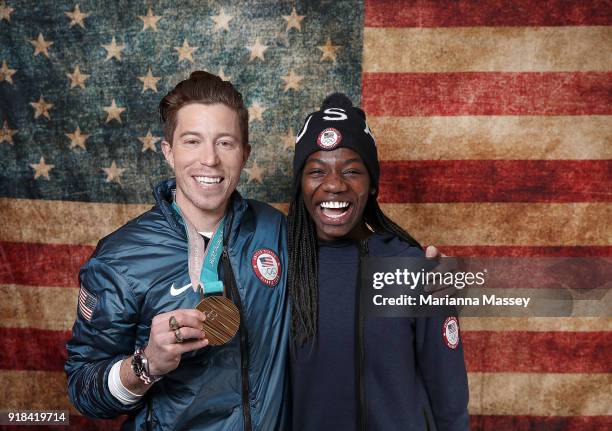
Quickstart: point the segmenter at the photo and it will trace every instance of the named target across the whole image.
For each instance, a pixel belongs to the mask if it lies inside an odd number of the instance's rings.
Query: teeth
[[[334,219],[338,219],[346,214],[346,212],[344,212],[341,214],[333,214],[328,211],[327,212],[324,208],[323,213],[324,214],[329,218]]]
[[[218,177],[214,177],[202,176],[198,176],[200,177],[195,177],[196,181],[197,181],[202,184],[215,184],[220,182],[222,178]]]
[[[327,201],[328,202],[323,202],[319,205],[323,208],[329,208],[336,209],[345,208],[349,206],[349,203],[347,202]]]

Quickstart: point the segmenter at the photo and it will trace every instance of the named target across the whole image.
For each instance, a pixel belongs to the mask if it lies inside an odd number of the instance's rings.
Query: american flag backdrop
[[[250,114],[250,139],[254,149],[239,186],[242,193],[286,209],[294,136],[305,118],[330,91],[343,91],[366,110],[382,161],[381,198],[384,210],[423,243],[438,245],[447,254],[485,256],[612,256],[612,1],[584,0],[294,1],[130,1],[0,0],[0,409],[70,409],[72,429],[116,429],[118,421],[95,421],[79,416],[66,399],[65,346],[79,304],[78,270],[93,250],[96,241],[151,206],[151,186],[171,173],[160,156],[161,131],[155,111],[161,97],[194,69],[205,69],[230,79],[244,95]],[[469,375],[471,426],[477,430],[595,430],[612,428],[612,318],[465,318],[460,321]],[[93,306],[82,294],[83,307]]]

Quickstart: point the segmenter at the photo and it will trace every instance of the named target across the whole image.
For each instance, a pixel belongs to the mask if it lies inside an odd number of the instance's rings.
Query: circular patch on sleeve
[[[265,284],[272,287],[277,285],[280,279],[281,269],[280,261],[276,253],[269,249],[260,249],[254,252],[252,256],[251,263],[253,270],[258,278]]]
[[[325,150],[330,150],[338,146],[342,139],[342,135],[337,129],[333,128],[327,128],[321,132],[318,136],[317,141],[318,146]]]
[[[460,339],[458,321],[456,317],[448,317],[445,321],[442,328],[442,333],[443,339],[448,348],[452,349],[456,349],[458,347]]]

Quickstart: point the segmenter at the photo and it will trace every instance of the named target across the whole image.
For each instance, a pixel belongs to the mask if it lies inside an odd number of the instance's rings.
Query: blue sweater
[[[442,330],[445,318],[389,318],[367,317],[364,326],[364,344],[365,356],[363,373],[368,430],[388,431],[393,430],[468,430],[468,385],[461,341],[455,349],[449,348],[443,339]],[[314,345],[307,344],[292,352],[293,430],[357,430],[357,397],[355,345],[359,250],[357,242],[337,241],[319,243],[319,304],[318,339]],[[422,256],[424,252],[388,235],[376,234],[368,239],[369,256]]]

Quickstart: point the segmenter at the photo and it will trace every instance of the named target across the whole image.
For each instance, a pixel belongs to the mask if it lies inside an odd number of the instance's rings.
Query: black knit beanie
[[[375,141],[366,122],[366,115],[361,109],[354,107],[351,101],[344,93],[333,93],[325,98],[319,111],[309,114],[300,132],[297,136],[293,164],[293,177],[292,186],[293,196],[297,196],[301,179],[301,175],[304,164],[311,154],[318,151],[329,151],[344,147],[352,149],[360,156],[369,172],[371,186],[375,188],[377,194],[380,170]]]

